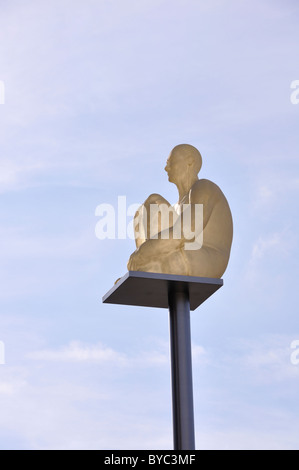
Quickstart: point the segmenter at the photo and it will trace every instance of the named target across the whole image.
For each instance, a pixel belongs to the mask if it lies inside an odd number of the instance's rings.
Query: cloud
[[[34,186],[38,185],[38,181],[33,183],[32,179],[43,172],[47,171],[48,167],[45,162],[39,161],[32,161],[32,159],[28,157],[23,158],[21,162],[16,156],[10,159],[6,158],[2,155],[0,162],[0,193],[8,191],[16,190],[25,189],[33,184]]]
[[[169,344],[164,342],[157,341],[155,349],[139,351],[137,355],[131,355],[119,352],[109,347],[107,347],[99,343],[94,345],[86,344],[79,341],[72,341],[67,345],[57,350],[47,349],[28,353],[27,358],[41,361],[76,362],[97,363],[102,364],[113,363],[120,366],[133,367],[159,367],[170,366],[170,359]],[[201,346],[192,343],[192,359],[194,363],[205,363],[207,360],[207,351]]]
[[[47,183],[60,177],[64,184],[79,184],[83,181],[105,181],[107,176],[122,179],[131,172],[121,160],[134,153],[134,165],[140,163],[140,154],[148,155],[142,147],[150,148],[154,139],[160,144],[177,137],[177,128],[182,136],[190,133],[197,139],[205,128],[207,141],[214,139],[215,128],[222,130],[258,120],[280,112],[270,90],[267,96],[272,99],[265,105],[261,95],[265,92],[260,82],[268,82],[268,86],[277,87],[276,81],[272,83],[272,70],[256,67],[260,73],[253,72],[252,62],[265,63],[265,57],[276,58],[273,40],[280,45],[282,37],[278,34],[269,41],[269,32],[282,24],[274,6],[254,4],[259,14],[253,14],[252,7],[243,6],[224,8],[217,0],[208,7],[193,1],[187,6],[179,1],[170,9],[171,2],[118,2],[112,3],[90,1],[83,4],[79,2],[52,2],[48,4],[31,1],[3,8],[0,21],[2,41],[0,47],[7,97],[1,116],[2,155],[6,160],[0,182],[0,191],[16,190]],[[243,43],[244,29],[250,31],[248,19],[255,16],[256,36],[249,48]],[[219,48],[219,35],[222,31],[221,39],[227,54],[222,54]],[[265,31],[264,20],[270,18],[273,26]],[[198,19],[203,16],[207,19],[198,29]],[[293,41],[286,37],[286,45],[292,45]],[[242,66],[237,68],[233,65],[241,61]],[[233,17],[239,17],[240,21],[232,21]],[[257,113],[256,103],[261,102]],[[258,162],[261,155],[255,153]]]
[[[23,368],[11,371],[0,383],[2,406],[0,421],[2,432],[18,436],[26,449],[152,449],[166,449],[172,446],[171,416],[170,375],[166,362],[168,342],[153,341],[157,347],[132,354],[125,353],[99,343],[95,344],[73,341],[62,348],[40,349],[27,354]],[[257,387],[261,395],[261,386],[277,384],[271,393],[288,398],[292,391],[297,389],[299,367],[291,366],[288,355],[291,338],[281,335],[267,335],[254,340],[242,339],[231,343],[227,351],[206,350],[198,345],[193,345],[193,352],[200,358],[209,359],[209,367],[196,367],[196,380],[200,380],[195,396],[199,393],[200,399],[196,407],[197,448],[292,448],[296,443],[291,434],[296,427],[294,417],[280,406],[259,402],[253,392]],[[155,379],[148,371],[143,375],[144,367],[150,368],[155,366]],[[211,390],[212,380],[218,380],[221,386],[214,385]],[[108,365],[106,369],[98,369],[99,365]],[[290,365],[295,372],[284,369]]]
[[[5,228],[0,228],[0,238],[1,242],[0,249],[0,257],[2,261],[9,259],[19,259],[28,258],[32,259],[39,258],[70,258],[87,257],[95,253],[97,246],[97,241],[93,230],[86,230],[80,233],[72,233],[71,231],[67,237],[65,234],[49,236],[46,232],[43,236],[37,236],[32,230],[32,228],[26,230],[21,227],[11,227],[6,226]]]
[[[266,209],[269,210],[275,211],[280,208],[282,203],[291,198],[296,198],[297,201],[299,189],[299,178],[291,174],[284,174],[285,170],[277,169],[276,172],[269,173],[268,168],[266,175],[262,168],[256,180],[253,202],[254,210],[264,214]],[[285,166],[285,156],[280,154],[280,160]]]
[[[181,141],[188,139],[206,149],[205,171],[231,183],[230,201],[241,209],[233,214],[237,234],[241,217],[245,219],[239,270],[231,291],[234,304],[216,305],[215,309],[234,311],[224,329],[240,336],[245,329],[236,313],[251,310],[248,333],[256,336],[267,320],[262,320],[264,298],[272,299],[270,327],[284,329],[286,301],[290,303],[290,282],[280,283],[287,270],[295,280],[297,232],[293,224],[297,211],[298,179],[296,175],[298,136],[296,119],[298,108],[290,103],[290,81],[295,78],[293,45],[297,43],[296,7],[275,5],[269,2],[232,2],[227,6],[219,2],[136,0],[108,2],[70,0],[47,2],[2,2],[0,22],[1,79],[5,84],[5,105],[0,106],[0,188],[3,211],[0,251],[1,259],[1,311],[6,319],[16,315],[23,320],[17,342],[14,323],[10,323],[11,346],[7,348],[8,364],[0,367],[0,446],[9,435],[13,446],[21,442],[25,448],[124,448],[137,447],[166,448],[171,445],[170,355],[168,342],[139,347],[144,325],[130,324],[133,340],[124,352],[118,340],[129,325],[117,314],[119,334],[114,340],[117,346],[110,347],[111,315],[101,318],[101,343],[93,343],[99,308],[99,291],[124,255],[120,246],[97,245],[107,256],[91,264],[94,232],[67,235],[73,220],[78,222],[78,201],[97,193],[97,203],[128,191],[143,197],[144,191],[164,191],[164,180],[155,172],[161,156]],[[201,411],[198,415],[199,444],[211,447],[254,446],[291,445],[298,402],[288,399],[297,385],[298,368],[290,364],[288,348],[291,338],[276,340],[265,337],[254,342],[226,345],[220,352],[194,343],[192,349]],[[63,213],[65,193],[71,196],[73,204],[64,225],[59,223]],[[24,354],[24,335],[43,330],[44,338],[36,343],[28,341]],[[244,253],[249,257],[248,277],[254,281],[249,286],[239,274],[245,264]],[[75,201],[69,186],[88,188]],[[12,357],[24,365],[24,371],[10,368]],[[252,214],[247,214],[243,199],[254,201]],[[285,425],[281,432],[272,428],[282,419]],[[86,342],[69,340],[68,334],[80,339],[84,335]],[[296,323],[296,312],[290,308],[289,318]],[[53,335],[62,346],[52,348]],[[295,168],[282,171],[292,161]],[[253,192],[247,179],[256,182]],[[57,194],[57,185],[64,189]],[[276,302],[279,293],[283,302]]]
[[[126,365],[128,361],[126,355],[118,352],[109,347],[105,347],[100,344],[89,346],[76,341],[72,341],[70,344],[58,350],[44,350],[28,353],[27,358],[41,361],[76,362],[101,363],[99,364],[113,363],[122,366]]]
[[[164,358],[159,357],[160,349],[150,355],[149,351],[129,355],[99,343],[93,344],[73,341],[62,348],[40,349],[29,352],[22,357],[22,366],[14,367],[7,365],[0,372],[4,373],[3,380],[0,379],[0,392],[2,407],[0,418],[0,449],[3,442],[2,436],[12,436],[11,441],[5,440],[5,448],[17,447],[20,441],[24,449],[86,449],[133,448],[137,449],[152,448],[171,448],[171,408],[169,400],[169,373],[164,373]],[[152,387],[152,376],[148,372],[144,374],[144,368],[161,367],[163,373],[155,375],[155,387]],[[161,393],[161,382],[166,384],[166,389]],[[27,380],[21,380],[25,375]]]
[[[209,363],[210,358],[208,352],[203,346],[192,343],[192,359],[193,363],[200,364],[205,364]]]
[[[247,424],[246,417],[242,417],[245,421],[238,425],[234,425],[227,427],[224,425],[221,430],[208,428],[197,433],[196,440],[200,447],[197,449],[212,450],[290,450],[298,449],[297,432],[296,424],[290,419],[291,417],[286,413],[279,416],[275,416],[274,409],[271,417],[272,427],[265,426],[265,422],[269,422],[269,418],[262,408],[254,407],[250,411],[252,415],[256,417],[256,423],[258,426],[250,428]],[[278,429],[277,425],[278,421],[282,423]]]
[[[289,249],[290,249],[289,244],[289,238],[285,229],[283,232],[279,232],[273,233],[265,237],[260,237],[254,244],[252,249],[251,258],[251,263],[254,263],[262,259],[266,256],[273,255],[277,256],[277,254],[282,253],[288,253]]]
[[[6,382],[0,382],[0,395],[3,394],[7,395],[11,395],[15,393],[16,387],[14,383]]]
[[[245,279],[252,287],[257,285],[264,288],[267,284],[270,289],[270,287],[267,283],[275,281],[278,284],[284,281],[289,273],[288,265],[290,260],[294,257],[297,247],[297,237],[295,231],[290,226],[286,226],[279,231],[274,231],[267,234],[260,235],[253,243],[251,251],[245,272]]]
[[[299,367],[294,366],[291,361],[291,354],[292,352],[291,343],[294,338],[293,336],[283,335],[273,335],[266,335],[259,340],[243,340],[243,344],[240,352],[240,356],[237,360],[253,375],[258,382],[274,383],[289,380],[299,381]]]

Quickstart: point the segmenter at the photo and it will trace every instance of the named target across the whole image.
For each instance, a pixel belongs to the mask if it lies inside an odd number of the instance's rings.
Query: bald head
[[[187,144],[180,144],[173,148],[171,152],[167,161],[165,169],[168,174],[168,178],[170,182],[176,183],[183,180],[188,180],[196,179],[202,165],[202,158],[200,152],[196,148],[191,145]]]
[[[180,144],[173,148],[171,155],[173,154],[177,157],[183,159],[188,166],[192,167],[192,168],[197,175],[200,170],[202,165],[202,158],[200,153],[194,146],[187,144]]]

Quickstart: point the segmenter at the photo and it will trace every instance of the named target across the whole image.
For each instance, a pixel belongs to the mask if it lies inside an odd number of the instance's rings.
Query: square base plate
[[[194,310],[220,288],[223,284],[223,279],[173,275],[136,271],[129,271],[121,278],[117,282],[102,298],[103,303],[128,305],[163,308],[168,308],[168,296],[171,289],[178,290],[182,289],[189,292],[190,310]]]

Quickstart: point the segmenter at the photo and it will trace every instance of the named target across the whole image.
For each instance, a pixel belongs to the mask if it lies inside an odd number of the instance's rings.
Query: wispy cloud
[[[0,194],[7,191],[25,189],[31,184],[37,185],[37,182],[33,183],[33,179],[47,170],[48,166],[44,162],[40,161],[34,161],[30,158],[26,159],[26,156],[22,161],[18,161],[18,158],[13,157],[10,159],[6,159],[2,156],[0,163]]]
[[[214,312],[251,310],[254,319],[247,320],[248,335],[258,336],[264,303],[272,301],[267,327],[277,331],[286,329],[283,312],[291,301],[288,273],[293,281],[297,276],[298,133],[297,128],[298,107],[290,104],[290,81],[297,79],[294,61],[294,44],[298,44],[297,5],[293,2],[207,2],[172,0],[115,1],[73,0],[43,2],[18,0],[1,4],[0,31],[1,76],[5,84],[5,104],[0,107],[0,177],[1,227],[0,231],[1,339],[6,341],[7,364],[0,369],[0,446],[7,442],[29,448],[90,448],[171,447],[170,358],[168,341],[140,344],[140,336],[150,334],[143,324],[131,323],[132,340],[123,351],[119,338],[129,325],[118,312],[116,326],[111,315],[100,316],[100,343],[95,342],[94,327],[98,320],[100,291],[110,277],[116,280],[127,259],[121,244],[100,243],[85,224],[93,224],[95,206],[123,193],[139,199],[154,191],[172,194],[162,169],[165,158],[173,146],[186,140],[204,150],[203,176],[219,182],[234,210],[235,246],[239,245],[227,283],[225,304],[212,302],[207,308]],[[295,393],[299,368],[289,363],[288,350],[290,338],[262,337],[255,341],[226,344],[218,327],[210,334],[212,347],[202,347],[200,338],[192,347],[198,398],[199,444],[207,447],[244,446],[298,445],[292,434],[297,425]],[[231,314],[223,320],[226,331],[234,331],[239,338],[243,334],[242,315]],[[120,328],[111,347],[111,325]],[[288,317],[296,324],[295,299]],[[212,346],[222,340],[222,350]],[[18,329],[14,318],[22,319]],[[94,260],[94,249],[101,259]]]
[[[8,381],[1,381],[0,379],[0,397],[1,395],[1,394],[6,395],[13,395],[17,393],[20,389],[25,387],[26,383],[25,381],[18,381],[14,380]]]
[[[26,230],[21,227],[0,228],[0,238],[1,242],[0,251],[0,259],[3,261],[8,259],[37,258],[69,258],[86,257],[95,252],[95,248],[97,243],[93,230],[86,230],[80,233],[73,233],[49,236],[45,232],[43,236],[37,236],[29,230]]]
[[[169,361],[166,342],[156,341],[156,347],[133,354],[125,353],[99,343],[95,344],[73,341],[61,348],[41,349],[28,353],[26,357],[27,364],[0,380],[0,391],[3,407],[0,419],[1,429],[13,430],[22,436],[27,448],[42,449],[80,449],[121,448],[171,448],[171,409]],[[295,441],[286,429],[295,430],[295,421],[286,410],[277,406],[256,403],[255,391],[263,386],[276,385],[271,394],[288,397],[298,382],[299,367],[291,366],[289,358],[290,337],[282,335],[267,335],[254,340],[242,339],[231,343],[227,350],[205,349],[198,345],[193,345],[193,352],[210,363],[201,363],[200,385],[195,396],[200,395],[196,417],[197,440],[199,448],[291,448]],[[212,380],[219,380],[222,386],[211,389]],[[231,416],[228,420],[222,407],[225,400],[225,409]],[[150,369],[155,366],[154,386]],[[198,376],[200,363],[196,362],[196,371]],[[145,367],[148,371],[139,381]],[[236,416],[242,417],[242,426]],[[145,402],[148,413],[144,414]]]
[[[294,366],[291,362],[291,343],[295,335],[271,334],[264,336],[258,340],[240,340],[239,358],[236,359],[242,366],[249,371],[257,382],[269,383],[282,382],[288,380],[299,381],[299,367]]]
[[[279,231],[272,232],[265,234],[259,236],[253,244],[247,266],[245,270],[245,279],[253,286],[258,284],[263,285],[271,278],[273,282],[275,277],[281,281],[284,276],[288,275],[287,262],[293,257],[297,247],[297,238],[294,230],[289,227],[285,227]],[[283,268],[278,268],[278,266],[283,266]]]
[[[254,210],[262,213],[266,210],[276,210],[278,206],[279,206],[291,197],[297,198],[299,190],[299,178],[292,174],[286,174],[281,172],[279,167],[276,172],[272,172],[265,174],[262,169],[257,178],[253,200]],[[281,155],[281,162],[284,162],[284,155]]]
[[[31,359],[42,361],[75,362],[85,362],[106,364],[107,363],[113,363],[122,366],[127,364],[128,360],[125,354],[117,352],[111,348],[99,344],[95,345],[85,345],[76,341],[72,341],[70,344],[58,350],[42,350],[28,353],[27,357]]]
[[[69,362],[80,362],[105,364],[112,363],[121,367],[161,367],[170,366],[170,361],[169,344],[157,340],[155,348],[139,351],[136,355],[119,352],[109,347],[105,346],[100,343],[94,345],[90,344],[85,344],[79,341],[72,341],[67,345],[59,349],[48,349],[31,352],[27,354],[27,358],[40,361]],[[195,364],[206,363],[208,354],[206,350],[201,345],[192,344],[192,358]]]
[[[253,264],[261,260],[266,256],[275,256],[283,254],[288,254],[292,247],[290,243],[290,238],[289,234],[287,230],[283,230],[282,232],[273,233],[264,237],[260,236],[253,246],[251,256],[251,263]]]

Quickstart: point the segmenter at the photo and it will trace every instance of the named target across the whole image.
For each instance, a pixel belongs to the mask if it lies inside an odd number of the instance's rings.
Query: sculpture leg
[[[174,222],[175,218],[174,214],[176,214],[172,206],[161,196],[157,194],[156,194],[150,196],[138,209],[134,217],[134,230],[136,246],[138,248],[143,243],[150,238],[153,237],[161,231],[172,226]]]

